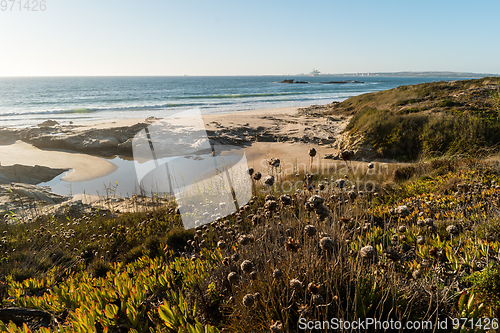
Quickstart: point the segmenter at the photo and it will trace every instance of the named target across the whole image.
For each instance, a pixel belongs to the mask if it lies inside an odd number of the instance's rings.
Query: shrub
[[[500,279],[498,279],[500,272],[500,266],[497,264],[491,264],[483,270],[479,272],[475,272],[465,279],[466,281],[472,284],[472,288],[476,291],[480,293],[480,296],[485,303],[490,305],[491,309],[495,313],[494,316],[497,317],[500,315]]]
[[[458,103],[456,103],[449,99],[443,99],[436,105],[439,107],[450,107],[457,106]]]
[[[167,237],[166,244],[167,244],[169,249],[176,251],[183,250],[184,247],[187,246],[187,242],[188,240],[192,240],[194,236],[194,229],[186,230],[178,228],[177,228],[170,231],[169,231],[166,237]]]
[[[103,260],[96,260],[90,264],[88,269],[94,278],[98,278],[105,277],[108,271],[112,270],[112,266],[110,263]]]

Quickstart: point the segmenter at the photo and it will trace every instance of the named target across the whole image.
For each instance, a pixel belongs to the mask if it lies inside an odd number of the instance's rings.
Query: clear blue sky
[[[0,11],[0,76],[41,75],[243,75],[308,73],[314,68],[326,73],[341,73],[395,71],[458,71],[488,73],[500,73],[500,1],[450,1],[446,0],[420,1],[281,1],[275,0],[231,1],[157,0],[153,1],[107,0],[46,0],[46,10],[36,12],[20,11],[17,2],[13,10]]]

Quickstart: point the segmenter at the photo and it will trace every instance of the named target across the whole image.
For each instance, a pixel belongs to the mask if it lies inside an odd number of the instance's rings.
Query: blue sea
[[[400,86],[435,81],[450,81],[458,78],[380,77],[366,76],[347,77],[343,76],[321,77],[262,76],[218,77],[186,77],[47,77],[25,78],[0,78],[0,127],[24,127],[37,125],[45,120],[52,119],[64,124],[116,119],[132,118],[163,117],[186,109],[199,108],[202,114],[235,112],[248,110],[267,109],[286,107],[304,107],[316,104],[327,104],[365,93],[386,90]],[[39,185],[50,186],[53,192],[63,195],[69,195],[83,193],[105,195],[109,189],[113,189],[113,195],[130,196],[138,191],[134,162],[120,157],[114,157],[108,160],[118,166],[117,170],[109,175],[87,181],[70,183],[62,180],[65,174],[60,175],[48,182]],[[310,82],[306,84],[293,84],[279,83],[286,79],[292,79]],[[323,84],[330,81],[360,81],[363,83]]]
[[[35,125],[51,118],[63,124],[74,122],[130,118],[163,117],[181,110],[200,107],[202,114],[219,113],[287,107],[303,107],[315,104],[326,104],[336,101],[341,101],[356,95],[389,89],[404,85],[408,85],[434,81],[450,81],[458,78],[355,76],[357,77],[333,76],[329,77],[271,76],[254,76],[200,77],[182,76],[184,77],[38,77],[0,78],[0,127],[10,126],[19,127]],[[286,79],[292,79],[310,82],[307,84],[287,84],[279,83]],[[361,81],[364,83],[322,84],[323,81]]]

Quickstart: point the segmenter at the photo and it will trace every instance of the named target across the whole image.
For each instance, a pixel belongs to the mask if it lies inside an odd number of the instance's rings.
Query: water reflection
[[[86,181],[78,182],[70,182],[62,180],[66,172],[60,175],[48,182],[38,184],[38,186],[49,186],[54,193],[67,196],[79,194],[100,195],[100,196],[115,195],[121,197],[129,197],[135,194],[140,194],[140,192],[135,171],[134,161],[125,159],[121,157],[116,157],[108,160],[119,167],[114,172],[106,176]],[[152,193],[144,193],[149,196]]]

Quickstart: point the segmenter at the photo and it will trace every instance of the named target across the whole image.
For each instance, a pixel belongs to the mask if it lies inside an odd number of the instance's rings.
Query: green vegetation
[[[481,156],[498,151],[500,140],[500,97],[498,87],[499,78],[487,78],[478,80],[428,83],[414,86],[407,86],[381,92],[356,96],[336,105],[327,113],[354,115],[346,129],[351,134],[361,134],[364,138],[364,143],[372,147],[377,156],[402,161],[412,161],[422,158],[432,158],[445,155]]]
[[[349,176],[376,183],[374,192],[338,188],[329,174],[315,175],[316,189],[322,183],[324,190],[283,193],[280,189],[283,181],[292,180],[281,174],[269,193],[261,182],[255,182],[255,197],[238,213],[194,230],[183,231],[174,204],[141,213],[127,213],[116,216],[97,211],[90,215],[74,218],[48,218],[22,225],[14,223],[2,226],[0,293],[2,307],[0,311],[0,330],[8,332],[89,332],[216,332],[224,329],[231,332],[278,332],[297,331],[300,317],[322,320],[335,317],[347,320],[373,316],[381,320],[443,320],[454,317],[499,317],[498,277],[500,244],[498,221],[500,198],[500,169],[495,159],[489,162],[470,159],[442,159],[398,168],[394,175],[375,175],[354,167],[349,167]],[[13,308],[41,310],[40,317],[2,314],[2,309]]]
[[[277,181],[270,187],[254,179],[254,197],[238,212],[193,230],[184,230],[174,202],[151,208],[149,212],[126,213],[95,211],[82,216],[66,217],[47,216],[23,225],[7,214],[0,229],[0,332],[157,332],[297,332],[300,318],[320,321],[338,318],[353,320],[367,317],[393,321],[423,320],[435,323],[447,320],[449,329],[454,323],[449,318],[500,318],[500,157],[490,153],[500,141],[500,127],[494,107],[498,101],[497,81],[484,79],[465,82],[427,84],[357,97],[338,104],[336,112],[354,113],[347,131],[361,133],[380,155],[405,160],[448,155],[415,163],[386,167],[378,163],[365,170],[366,163],[329,162],[323,174],[314,175],[314,188],[303,188],[304,173],[287,177],[279,167],[267,170]],[[490,322],[490,329],[498,329],[498,319]],[[472,94],[481,94],[483,100],[467,98]],[[472,92],[465,97],[456,92],[465,90]],[[478,158],[488,152],[489,158]]]
[[[496,110],[498,118],[500,119],[500,89],[496,89],[498,90],[492,92],[491,95],[492,102],[493,104],[494,110]]]

